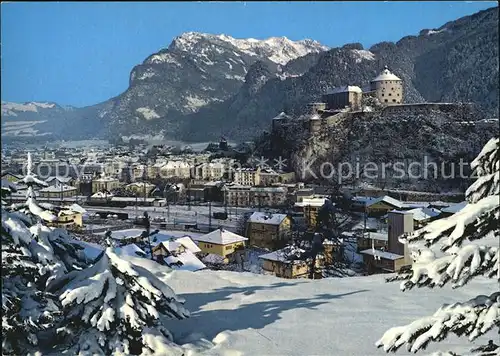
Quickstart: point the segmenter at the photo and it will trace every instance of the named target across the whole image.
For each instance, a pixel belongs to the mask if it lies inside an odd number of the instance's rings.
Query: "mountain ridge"
[[[308,101],[317,101],[324,92],[332,87],[344,85],[365,85],[386,65],[404,80],[405,102],[468,101],[476,103],[490,116],[498,116],[498,6],[448,22],[435,29],[423,29],[416,35],[408,35],[395,42],[380,42],[365,50],[358,42],[330,49],[314,40],[291,41],[284,37],[272,37],[263,40],[234,38],[223,34],[206,34],[198,32],[187,32],[175,37],[168,46],[148,56],[130,71],[129,86],[124,92],[104,102],[83,108],[68,110],[55,108],[51,120],[63,122],[62,114],[67,120],[74,120],[74,127],[90,121],[96,129],[94,135],[101,137],[136,134],[163,134],[168,138],[180,138],[191,142],[215,139],[222,134],[232,139],[245,140],[255,135],[255,131],[270,129],[270,119],[282,111],[293,114],[301,114]],[[14,111],[17,116],[4,114],[4,102],[2,102],[2,123],[15,120],[40,121],[47,120],[47,108],[36,120],[34,113]],[[276,51],[290,42],[296,46],[296,51]],[[299,46],[309,46],[305,55],[296,57]],[[59,130],[56,135],[73,135],[70,129]]]

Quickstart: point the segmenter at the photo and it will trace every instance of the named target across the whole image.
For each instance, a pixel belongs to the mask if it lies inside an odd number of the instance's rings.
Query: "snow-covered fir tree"
[[[500,279],[499,258],[500,224],[500,207],[499,196],[500,188],[499,140],[497,136],[488,142],[471,165],[477,179],[466,191],[467,205],[460,211],[449,217],[432,222],[423,228],[401,237],[400,242],[409,244],[410,248],[423,245],[420,249],[412,250],[414,262],[410,269],[388,280],[403,280],[400,287],[403,291],[425,286],[431,288],[450,284],[455,288],[462,287],[475,277],[482,276],[489,278],[498,286]],[[408,351],[416,352],[427,347],[430,342],[444,340],[450,332],[460,336],[467,336],[471,342],[495,328],[500,331],[500,291],[487,295],[480,295],[468,301],[443,306],[431,316],[416,320],[410,324],[389,329],[375,345],[393,353],[406,343]],[[499,338],[496,338],[496,344],[492,339],[489,344],[470,351],[474,355],[500,355]],[[439,246],[442,256],[438,256],[433,246]],[[456,355],[449,352],[440,355]]]
[[[40,347],[39,339],[43,339],[43,335],[53,327],[59,313],[57,296],[45,291],[45,285],[50,275],[50,271],[46,267],[54,258],[44,247],[34,240],[31,232],[25,223],[31,220],[27,217],[21,220],[21,214],[12,214],[2,208],[1,242],[2,246],[2,307],[3,311],[2,320],[2,354],[21,355]]]
[[[117,255],[112,247],[107,248],[92,266],[83,254],[82,246],[69,235],[66,230],[45,226],[56,219],[49,205],[37,203],[33,186],[44,185],[32,172],[31,157],[28,157],[28,175],[22,180],[28,187],[26,203],[2,206],[1,220],[2,256],[2,354],[23,355],[39,352],[49,355],[69,354],[74,355],[183,355],[183,350],[173,342],[171,334],[161,325],[164,318],[185,318],[189,313],[182,307],[183,300],[177,297],[173,291],[150,272],[157,266],[156,262],[148,261],[148,268],[141,267],[141,262],[135,264]],[[2,198],[9,188],[2,186]]]
[[[72,341],[73,345],[69,350],[72,355],[183,355],[183,350],[172,341],[172,336],[168,330],[161,325],[164,318],[174,318],[181,319],[190,315],[183,305],[183,300],[175,295],[173,291],[140,263],[157,266],[156,262],[132,257],[125,258],[116,254],[112,247],[108,247],[92,267],[82,271],[71,272],[60,282],[64,285],[60,288],[59,297],[65,312],[64,322],[58,330],[61,335]],[[133,260],[142,262],[136,264]]]

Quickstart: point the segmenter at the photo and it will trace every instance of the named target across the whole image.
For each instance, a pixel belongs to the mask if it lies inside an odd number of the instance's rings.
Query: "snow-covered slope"
[[[3,139],[11,139],[18,140],[23,138],[26,140],[38,139],[43,140],[50,140],[56,138],[64,138],[66,139],[88,137],[96,137],[101,126],[98,119],[97,114],[101,107],[106,105],[106,103],[84,108],[77,108],[69,106],[61,106],[55,103],[49,102],[30,102],[20,103],[1,101],[1,135]]]
[[[325,355],[352,356],[384,355],[383,351],[373,345],[390,327],[409,323],[415,319],[435,312],[442,304],[466,300],[481,294],[493,292],[494,283],[487,280],[474,281],[462,289],[419,289],[404,293],[399,290],[399,283],[385,283],[382,275],[338,279],[308,280],[288,280],[256,274],[206,270],[195,272],[174,271],[166,280],[176,293],[186,299],[186,307],[191,311],[191,318],[168,325],[179,343],[187,343],[193,339],[199,340],[201,335],[190,335],[195,332],[203,335],[207,340],[211,340],[216,346],[201,354],[206,355],[263,355],[284,356]],[[452,336],[440,344],[430,345],[428,351],[441,350],[468,350],[470,344],[465,340]],[[410,355],[404,350],[400,350],[397,355]],[[484,338],[475,343],[480,344]]]

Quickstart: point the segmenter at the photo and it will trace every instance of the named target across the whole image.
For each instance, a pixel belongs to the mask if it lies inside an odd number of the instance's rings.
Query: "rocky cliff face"
[[[184,122],[189,129],[180,131],[190,132],[193,139],[197,137],[191,130],[190,120],[197,122],[209,122],[218,135],[221,131],[229,137],[247,139],[253,131],[267,129],[272,118],[282,111],[301,115],[308,102],[319,100],[324,92],[330,88],[349,84],[363,87],[387,65],[390,69],[404,81],[405,103],[428,102],[471,102],[476,104],[490,116],[498,118],[498,8],[493,8],[448,23],[435,30],[422,30],[418,36],[407,36],[396,43],[382,42],[366,50],[359,44],[352,44],[330,50],[319,55],[316,63],[302,75],[285,78],[277,77],[269,80],[254,95],[247,95],[245,101],[239,100],[239,106],[234,105],[234,98],[228,99],[229,105],[214,105],[204,111],[188,117]],[[203,133],[206,138],[210,131]],[[251,131],[247,125],[251,122]]]
[[[457,106],[449,110],[442,110],[429,108],[420,112],[396,113],[373,112],[353,115],[345,115],[334,124],[314,135],[304,139],[296,138],[302,134],[298,131],[296,135],[287,134],[288,140],[297,143],[290,152],[289,159],[298,176],[305,180],[332,180],[346,184],[370,183],[378,187],[408,189],[438,192],[463,189],[467,184],[466,176],[470,173],[469,164],[479,152],[484,144],[498,131],[498,120],[478,119],[478,113],[465,107]],[[459,169],[463,170],[462,177]]]
[[[175,38],[168,48],[149,56],[144,62],[133,69],[130,76],[130,85],[127,91],[113,100],[113,108],[102,117],[110,124],[110,132],[117,130],[122,134],[139,133],[148,133],[152,130],[163,130],[167,136],[175,133],[184,115],[197,112],[207,105],[222,102],[236,93],[242,87],[253,64],[259,62],[263,66],[271,66],[273,72],[279,71],[285,76],[289,74],[283,69],[288,62],[310,53],[320,53],[328,48],[312,40],[292,41],[284,37],[264,40],[246,39],[237,39],[224,35],[214,35],[190,32]]]

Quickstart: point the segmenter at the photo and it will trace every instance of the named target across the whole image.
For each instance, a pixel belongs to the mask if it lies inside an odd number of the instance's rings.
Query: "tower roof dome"
[[[372,82],[383,81],[400,81],[402,80],[391,72],[389,70],[387,66],[385,66],[384,70],[376,77],[373,80],[372,78]]]

